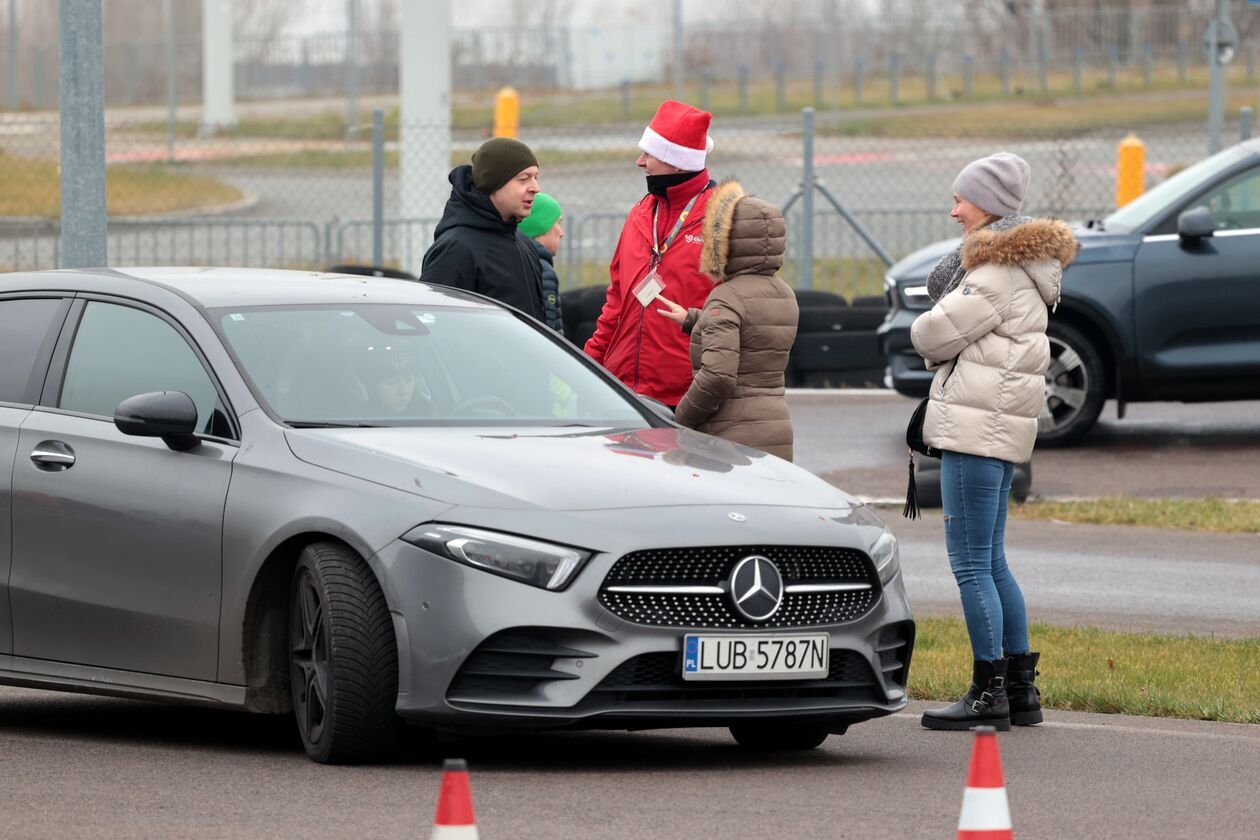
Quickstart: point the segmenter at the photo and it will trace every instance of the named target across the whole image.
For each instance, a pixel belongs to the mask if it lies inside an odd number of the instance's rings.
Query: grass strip
[[[1063,710],[1260,724],[1260,638],[1232,639],[1128,633],[1037,624],[1031,627],[1033,648],[1041,652],[1039,685],[1044,707]],[[918,619],[916,645],[912,661],[909,691],[912,698],[952,702],[964,694],[969,684],[972,655],[964,622],[957,618],[933,617]]]
[[[223,205],[241,200],[243,194],[233,186],[207,176],[177,173],[160,166],[115,166],[106,169],[106,198],[108,215],[113,216],[148,215]],[[0,152],[0,176],[5,186],[0,192],[0,216],[56,218],[60,216],[60,185],[58,165],[55,161],[19,158]]]
[[[1231,501],[1213,497],[1184,499],[1164,498],[1105,497],[1096,499],[1064,501],[1042,500],[1011,506],[1010,513],[1017,518],[1106,525],[1134,525],[1179,530],[1253,534],[1260,533],[1260,502],[1243,500]]]

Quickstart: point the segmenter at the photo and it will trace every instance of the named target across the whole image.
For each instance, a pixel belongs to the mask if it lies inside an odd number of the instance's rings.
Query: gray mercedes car
[[[899,570],[896,539],[878,517],[852,497],[786,461],[677,427],[662,407],[641,400],[557,335],[521,314],[473,294],[402,280],[249,269],[148,268],[0,274],[0,456],[10,474],[0,506],[0,683],[294,714],[306,751],[320,762],[372,761],[389,753],[404,723],[452,733],[513,729],[725,726],[747,747],[810,748],[850,724],[903,709],[915,628]]]

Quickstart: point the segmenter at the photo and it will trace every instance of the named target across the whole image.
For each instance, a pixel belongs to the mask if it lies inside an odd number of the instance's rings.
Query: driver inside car
[[[389,417],[427,418],[435,416],[436,412],[432,403],[432,396],[412,354],[406,349],[384,344],[368,345],[360,351],[357,368],[369,412],[374,416]]]

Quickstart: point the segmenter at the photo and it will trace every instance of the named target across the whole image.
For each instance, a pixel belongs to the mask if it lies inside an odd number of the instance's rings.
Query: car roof
[[[277,269],[214,267],[135,267],[77,270],[69,269],[0,275],[0,290],[37,289],[84,291],[100,284],[102,291],[113,291],[130,280],[138,284],[151,284],[169,289],[206,308],[304,304],[390,303],[426,306],[454,305],[490,309],[500,308],[493,301],[455,288],[402,279]]]

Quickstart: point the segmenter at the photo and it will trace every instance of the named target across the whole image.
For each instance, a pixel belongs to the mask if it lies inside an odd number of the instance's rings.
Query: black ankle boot
[[[1011,722],[1016,725],[1033,725],[1043,722],[1039,690],[1034,683],[1039,672],[1036,669],[1040,653],[1031,652],[1024,654],[1008,655],[1007,690]]]
[[[973,677],[970,689],[961,700],[946,708],[926,711],[920,721],[924,727],[940,730],[969,730],[979,726],[992,726],[1001,731],[1009,731],[1011,722],[1006,686],[1008,659],[994,661],[974,660],[973,665]]]

